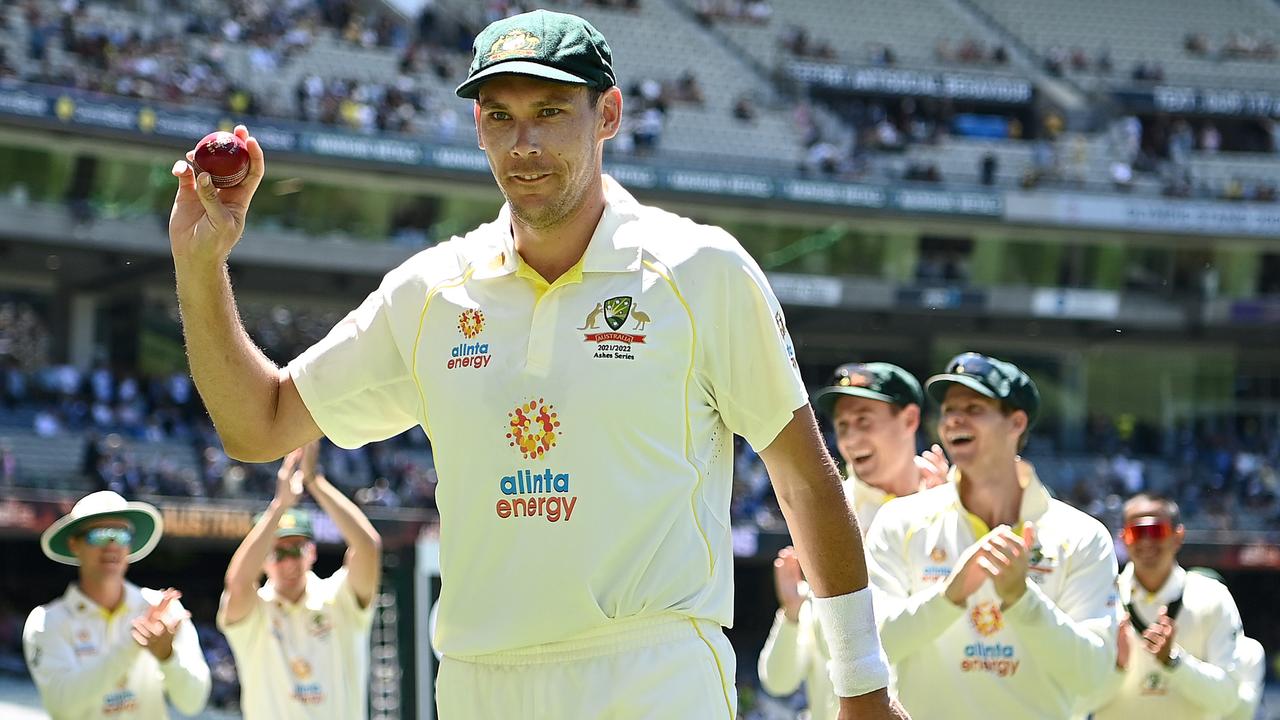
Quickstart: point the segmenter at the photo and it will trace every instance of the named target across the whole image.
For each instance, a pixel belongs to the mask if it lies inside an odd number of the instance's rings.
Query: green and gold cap
[[[480,85],[489,78],[504,74],[526,75],[552,81],[582,85],[600,91],[616,85],[610,46],[603,35],[584,19],[575,15],[542,10],[537,10],[496,21],[479,33],[474,42],[472,60],[467,78],[455,91],[460,98],[477,99]]]
[[[310,539],[315,539],[310,515],[304,510],[296,508],[291,508],[283,513],[274,532],[275,538],[282,538],[298,536]],[[253,521],[255,525],[266,516],[266,511],[255,516]]]
[[[835,404],[842,396],[864,397],[902,407],[913,404],[923,407],[923,394],[919,381],[903,368],[889,363],[874,362],[870,363],[847,363],[837,367],[828,385],[815,393],[813,399],[815,407],[822,413],[830,417],[833,413]]]
[[[944,401],[948,389],[955,384],[964,386],[984,396],[1004,402],[1015,409],[1023,410],[1028,415],[1029,427],[1034,424],[1038,416],[1041,401],[1038,389],[1033,380],[1023,371],[1012,363],[975,352],[967,352],[956,356],[948,363],[944,372],[929,378],[926,382],[927,393],[940,404]]]

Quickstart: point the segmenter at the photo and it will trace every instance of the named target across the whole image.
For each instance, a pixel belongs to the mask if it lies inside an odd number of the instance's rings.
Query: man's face
[[[92,521],[82,526],[69,540],[69,550],[80,561],[80,574],[101,579],[116,577],[123,578],[128,567],[127,557],[130,552],[133,529],[130,523],[120,518],[106,518]]]
[[[855,396],[841,396],[833,407],[833,420],[838,450],[848,468],[862,481],[884,490],[890,490],[905,464],[912,464],[915,448],[915,432],[919,419],[919,407],[914,405],[899,409],[887,402]]]
[[[592,184],[601,182],[601,143],[616,134],[621,114],[621,96],[615,87],[607,91],[596,106],[590,105],[588,89],[584,86],[553,82],[519,75],[500,75],[482,84],[474,110],[479,147],[485,151],[493,174],[517,221],[535,230],[557,227],[586,203]]]
[[[1176,556],[1183,542],[1185,532],[1181,524],[1175,527],[1165,504],[1157,501],[1139,499],[1126,505],[1124,517],[1125,526],[1121,534],[1135,567],[1145,573],[1160,574],[1171,569],[1176,560]]]
[[[302,586],[316,559],[314,543],[304,537],[294,536],[277,539],[265,564],[266,574],[278,591],[288,594]]]
[[[952,463],[962,470],[978,462],[998,459],[1003,455],[1016,456],[1019,437],[1026,427],[1026,414],[1020,411],[1004,414],[999,401],[980,394],[964,386],[953,383],[948,389],[941,407],[941,414],[938,424],[938,435]]]

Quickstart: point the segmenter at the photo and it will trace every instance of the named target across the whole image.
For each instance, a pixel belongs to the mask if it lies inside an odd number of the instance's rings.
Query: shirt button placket
[[[547,291],[545,295],[535,303],[532,315],[526,359],[526,373],[544,377],[550,373],[552,356],[554,349],[556,322],[560,303],[559,298],[559,289],[554,288]]]

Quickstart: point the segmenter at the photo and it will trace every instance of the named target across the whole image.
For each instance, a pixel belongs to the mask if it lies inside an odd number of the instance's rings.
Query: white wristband
[[[813,608],[822,628],[831,657],[828,668],[836,695],[840,697],[854,697],[887,687],[889,683],[889,669],[882,650],[874,618],[871,589],[865,588],[856,592],[827,598],[813,597]]]

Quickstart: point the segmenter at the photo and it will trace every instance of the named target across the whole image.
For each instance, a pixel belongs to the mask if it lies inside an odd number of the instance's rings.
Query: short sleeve
[[[220,604],[216,617],[216,626],[226,637],[229,643],[242,649],[251,645],[256,638],[262,637],[267,627],[267,616],[260,596],[255,591],[253,605],[248,614],[240,620],[232,624],[225,623],[225,609],[227,598],[225,591],[220,599]]]
[[[404,284],[405,274],[394,271],[384,279],[383,284],[333,328],[328,335],[294,359],[287,367],[305,405],[319,427],[330,440],[343,448],[353,448],[399,434],[420,422],[421,405],[416,383],[400,343],[412,344],[415,338],[396,337],[396,318],[419,315],[426,296]]]
[[[695,325],[703,363],[701,378],[708,386],[713,404],[727,427],[735,433],[744,437],[757,452],[767,448],[807,399],[783,311],[759,266],[736,241],[726,235],[729,247],[710,250],[717,266],[698,279],[700,299],[711,304],[711,311],[703,314],[704,321]]]
[[[343,567],[338,570],[326,582],[330,583],[333,590],[333,598],[336,609],[356,627],[362,630],[366,630],[371,626],[378,596],[376,592],[365,607],[361,607],[354,590],[349,582],[347,569]]]

